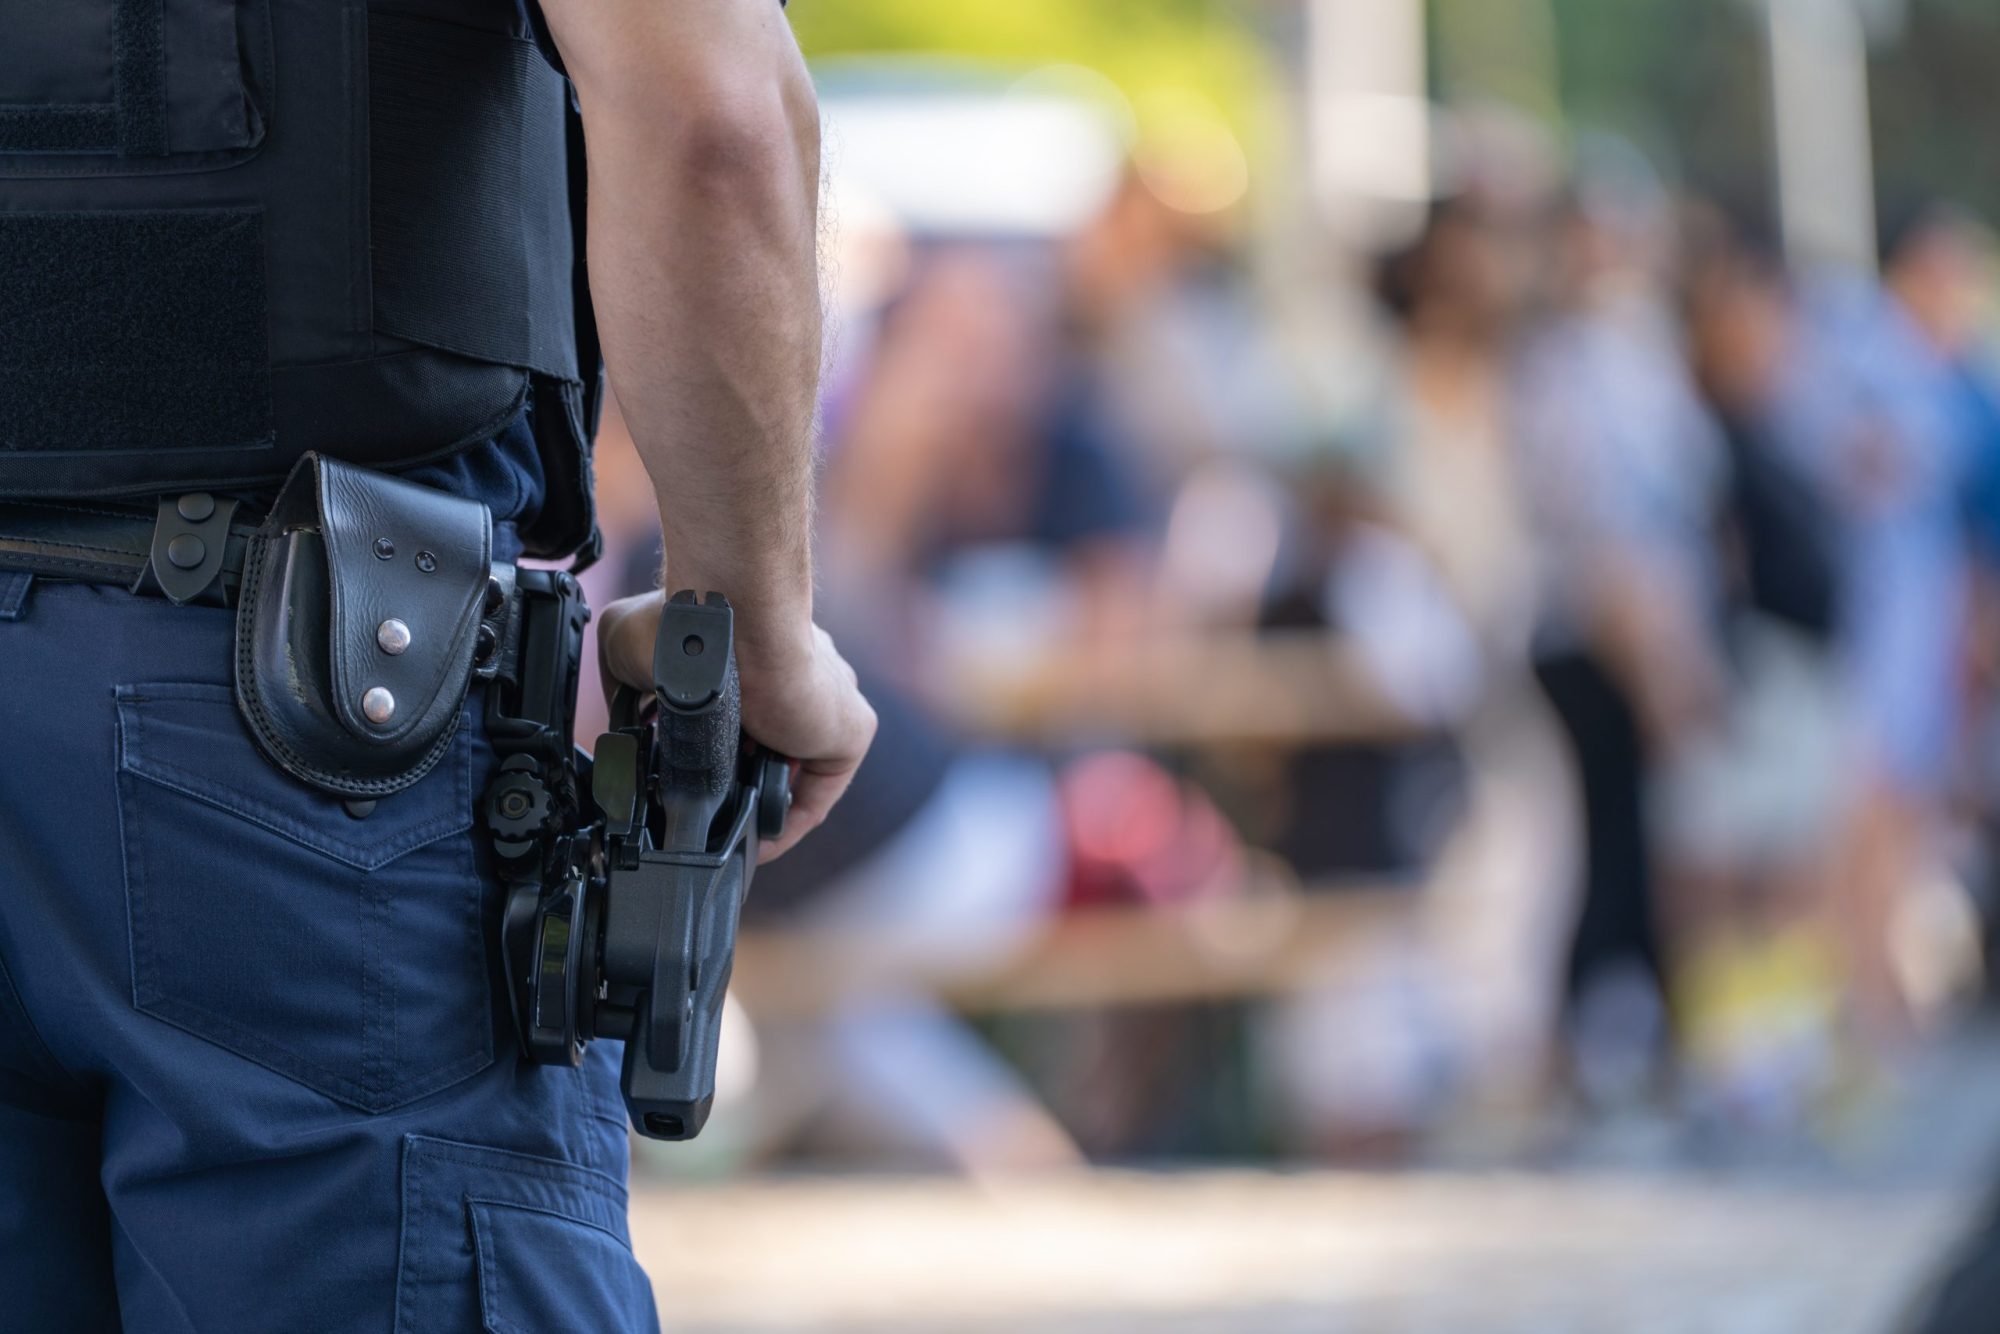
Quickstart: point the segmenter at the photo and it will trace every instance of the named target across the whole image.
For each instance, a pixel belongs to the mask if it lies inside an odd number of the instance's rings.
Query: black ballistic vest
[[[525,536],[532,554],[567,554],[591,535],[588,458],[601,374],[581,267],[581,143],[565,82],[542,55],[521,0],[0,0],[0,497],[106,497],[274,486],[307,450],[390,471],[435,460],[487,440],[529,402],[551,492],[541,518]]]

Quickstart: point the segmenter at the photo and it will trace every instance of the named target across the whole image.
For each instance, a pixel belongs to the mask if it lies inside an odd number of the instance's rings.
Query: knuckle
[[[644,599],[640,597],[628,597],[613,601],[602,610],[601,617],[606,624],[614,624],[625,619],[637,612]]]

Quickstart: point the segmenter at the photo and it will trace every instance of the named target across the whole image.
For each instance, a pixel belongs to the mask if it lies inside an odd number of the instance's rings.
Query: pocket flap
[[[651,1301],[644,1275],[619,1234],[591,1222],[547,1209],[476,1198],[468,1200],[477,1252],[481,1312],[485,1329],[494,1334],[531,1334],[559,1330],[615,1331],[628,1334],[652,1328]]]
[[[396,1329],[400,1334],[480,1327],[498,1334],[544,1334],[548,1331],[584,1330],[636,1334],[659,1329],[649,1282],[630,1250],[624,1185],[612,1177],[573,1163],[412,1134],[404,1139],[403,1224]]]
[[[350,818],[339,799],[304,786],[273,770],[252,745],[228,686],[182,683],[124,685],[117,690],[121,770],[215,807],[355,868],[372,872],[419,848],[472,827],[474,813],[468,760],[437,776],[435,797],[418,792],[381,802],[365,820]]]

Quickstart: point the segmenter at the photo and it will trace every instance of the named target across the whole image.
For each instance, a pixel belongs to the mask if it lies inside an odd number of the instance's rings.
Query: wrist
[[[752,680],[792,677],[804,670],[812,660],[815,635],[809,604],[803,609],[775,616],[746,615],[742,608],[735,613],[735,643],[739,672]]]
[[[668,597],[682,590],[725,595],[731,605],[735,648],[740,670],[749,675],[774,676],[794,671],[808,663],[814,654],[814,593],[809,552],[787,552],[780,542],[746,559],[707,560],[705,552],[668,552],[661,584]]]

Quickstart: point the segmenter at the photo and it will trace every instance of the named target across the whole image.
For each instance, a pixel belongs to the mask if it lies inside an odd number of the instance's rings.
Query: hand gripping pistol
[[[571,735],[585,608],[574,579],[564,573],[522,570],[517,631],[510,628],[493,682],[498,692],[489,724],[501,765],[482,802],[484,821],[508,890],[500,933],[509,997],[523,1053],[534,1063],[577,1065],[593,1037],[625,1041],[621,1089],[634,1127],[651,1138],[686,1141],[701,1132],[712,1107],[723,1002],[733,964],[740,910],[758,859],[760,841],[781,834],[790,802],[790,764],[742,737],[731,606],[721,595],[678,594],[666,605],[655,645],[652,698],[622,687],[613,701],[611,725],[590,757],[576,750]]]

